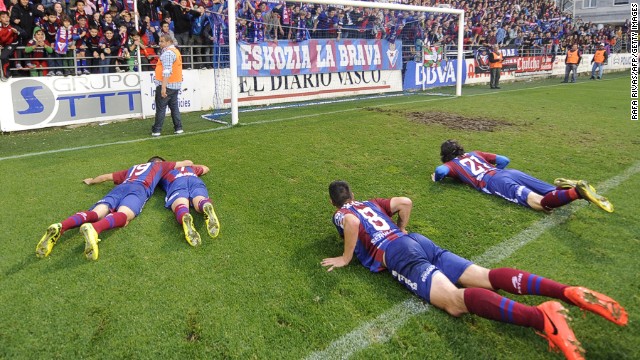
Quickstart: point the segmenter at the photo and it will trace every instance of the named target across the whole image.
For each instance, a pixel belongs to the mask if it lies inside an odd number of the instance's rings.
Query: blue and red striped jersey
[[[160,185],[165,191],[169,192],[168,187],[177,179],[184,178],[192,176],[198,177],[203,174],[203,168],[199,166],[192,166],[194,167],[188,166],[190,167],[183,167],[171,170],[162,177],[160,181]]]
[[[367,267],[371,272],[378,272],[384,270],[383,261],[383,255],[389,243],[404,234],[394,222],[391,218],[392,215],[390,205],[391,199],[376,198],[363,202],[354,201],[343,205],[340,209],[336,211],[333,217],[333,221],[341,237],[344,237],[344,228],[343,217],[348,214],[353,214],[360,220],[360,224],[356,246],[354,251],[356,256],[363,266]]]
[[[135,183],[142,184],[145,188],[148,196],[151,196],[156,186],[162,177],[168,172],[174,169],[176,164],[175,162],[169,162],[163,161],[161,162],[153,162],[135,165],[128,169],[119,171],[112,174],[114,183],[117,184],[131,184]]]
[[[440,180],[445,176],[447,176],[458,179],[472,186],[478,190],[484,191],[486,185],[487,175],[491,176],[498,169],[495,165],[496,161],[496,154],[477,151],[473,151],[462,155],[441,165],[436,170],[436,181]],[[446,170],[441,168],[446,166]]]

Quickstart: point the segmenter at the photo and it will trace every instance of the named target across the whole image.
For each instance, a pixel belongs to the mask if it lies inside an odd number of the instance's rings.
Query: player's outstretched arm
[[[329,268],[326,271],[331,271],[335,268],[347,266],[353,257],[357,240],[360,223],[357,217],[351,214],[346,214],[343,219],[344,237],[344,251],[342,256],[331,258],[326,258],[322,260],[321,265]]]
[[[406,227],[409,221],[412,208],[412,200],[407,197],[395,197],[390,200],[390,207],[393,214],[397,213],[398,217],[397,224],[400,229],[401,230],[406,233]]]
[[[107,181],[113,181],[113,174],[111,173],[107,173],[109,174],[105,174],[97,176],[98,177],[84,179],[83,182],[88,185],[96,184],[101,183]]]

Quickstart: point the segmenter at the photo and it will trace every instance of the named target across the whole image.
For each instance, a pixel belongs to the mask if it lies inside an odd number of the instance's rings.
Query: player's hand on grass
[[[325,267],[329,267],[326,271],[331,271],[335,268],[343,267],[349,264],[348,263],[341,255],[340,257],[330,258],[326,258],[322,260],[321,265]]]
[[[87,178],[83,180],[83,184],[84,183],[87,185],[91,185],[93,180],[93,178]]]
[[[431,176],[432,181],[435,182],[436,182],[435,177],[435,173],[432,173]]]

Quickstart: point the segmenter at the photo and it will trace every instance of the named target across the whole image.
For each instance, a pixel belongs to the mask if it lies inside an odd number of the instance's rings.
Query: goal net
[[[296,2],[239,0],[229,2],[226,21],[219,15],[219,29],[215,28],[213,53],[214,83],[213,113],[203,116],[210,120],[237,125],[241,112],[272,107],[297,106],[301,102],[323,103],[333,101],[344,101],[345,97],[370,97],[424,90],[435,85],[448,85],[455,88],[455,95],[461,95],[463,67],[464,10],[441,7],[428,7],[391,3],[338,0],[300,0]]]

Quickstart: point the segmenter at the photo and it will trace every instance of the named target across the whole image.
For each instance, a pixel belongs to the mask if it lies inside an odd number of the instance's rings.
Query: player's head
[[[162,162],[166,160],[159,156],[154,156],[152,157],[147,161],[148,163],[153,162]]]
[[[329,186],[329,194],[333,205],[339,208],[343,206],[347,202],[353,199],[353,195],[347,182],[338,180],[332,182]]]
[[[464,148],[455,140],[449,139],[441,144],[441,160],[443,164],[459,156],[464,154]]]

